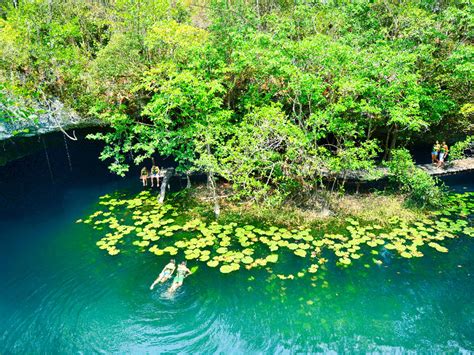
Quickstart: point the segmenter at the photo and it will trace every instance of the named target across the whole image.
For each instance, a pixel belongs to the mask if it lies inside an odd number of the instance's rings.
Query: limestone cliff
[[[58,100],[53,99],[40,103],[35,104],[32,109],[35,113],[34,117],[17,120],[0,120],[0,140],[4,140],[14,136],[32,136],[39,135],[56,131],[66,131],[75,128],[90,127],[102,125],[101,121],[94,119],[80,116],[77,112],[66,106]]]

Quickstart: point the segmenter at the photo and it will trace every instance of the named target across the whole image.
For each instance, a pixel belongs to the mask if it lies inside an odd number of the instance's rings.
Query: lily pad
[[[212,261],[208,261],[207,264],[209,267],[216,267],[219,263],[219,262],[215,260],[210,260]]]
[[[247,264],[251,264],[254,260],[253,258],[249,256],[246,256],[241,259],[242,263]]]
[[[302,249],[298,249],[294,251],[294,254],[301,257],[305,257],[307,254],[308,253],[304,250]]]
[[[224,265],[220,267],[220,272],[223,273],[229,273],[235,270],[234,269],[231,265]]]
[[[265,259],[267,262],[276,263],[278,260],[278,255],[276,254],[270,254],[272,255],[268,255]]]

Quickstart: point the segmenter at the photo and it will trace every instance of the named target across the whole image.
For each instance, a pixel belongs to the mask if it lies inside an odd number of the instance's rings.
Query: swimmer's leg
[[[163,276],[160,280],[161,283],[165,283],[167,281],[171,278],[171,275],[167,275]]]
[[[174,282],[171,286],[168,291],[168,293],[174,293],[182,284],[182,282]]]

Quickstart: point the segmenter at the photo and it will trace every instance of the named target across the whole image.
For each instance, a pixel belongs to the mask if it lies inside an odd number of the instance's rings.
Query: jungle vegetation
[[[412,142],[433,138],[466,137],[472,134],[474,57],[473,7],[468,0],[289,1],[285,0],[1,0],[0,5],[0,119],[6,121],[35,119],[34,102],[57,98],[83,115],[98,117],[112,128],[91,137],[106,142],[100,159],[110,161],[110,170],[124,176],[132,164],[141,165],[153,156],[173,156],[179,172],[206,172],[209,178],[209,186],[215,190],[216,178],[231,182],[234,198],[277,204],[285,200],[324,196],[324,192],[337,186],[327,176],[344,177],[353,170],[368,169],[393,156],[391,169],[413,169],[412,158],[403,148]],[[428,175],[407,170],[398,181],[421,204],[431,203],[437,199],[437,187]]]

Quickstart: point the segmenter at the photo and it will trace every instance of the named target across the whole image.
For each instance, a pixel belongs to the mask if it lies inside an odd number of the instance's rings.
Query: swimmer
[[[184,260],[178,267],[177,269],[177,273],[170,288],[168,289],[168,293],[174,293],[183,283],[185,277],[189,276],[192,272],[187,268],[186,263]]]
[[[157,278],[150,287],[150,290],[153,290],[154,286],[159,283],[163,283],[170,279],[172,275],[176,268],[176,264],[174,259],[171,259],[169,263],[164,267],[162,271]],[[179,267],[178,270],[179,272]]]

